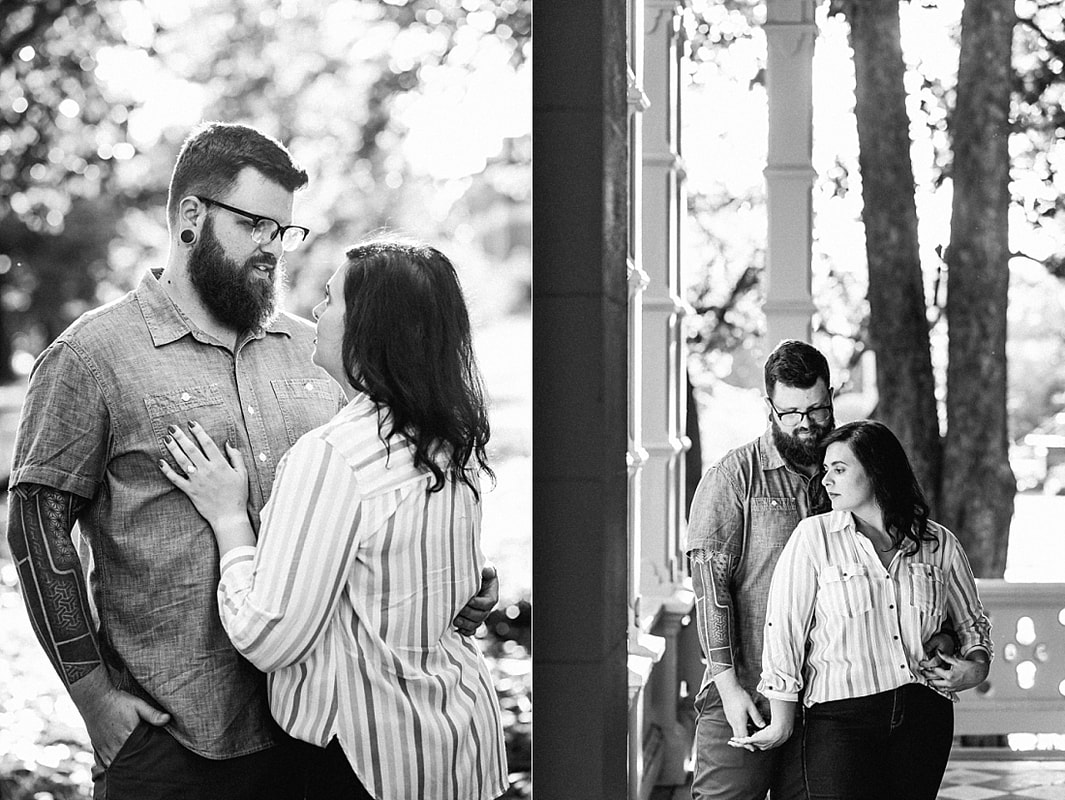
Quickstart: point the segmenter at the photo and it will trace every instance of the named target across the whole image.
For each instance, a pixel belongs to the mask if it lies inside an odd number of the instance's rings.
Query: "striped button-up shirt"
[[[480,503],[467,485],[449,479],[441,492],[426,493],[433,476],[414,467],[407,439],[393,435],[386,446],[378,435],[378,413],[368,397],[359,395],[329,423],[304,435],[281,461],[271,498],[264,508],[257,546],[234,548],[223,559],[218,595],[221,621],[237,649],[269,676],[269,699],[274,718],[295,737],[324,747],[335,735],[362,783],[376,799],[395,800],[424,797],[475,800],[497,797],[507,789],[504,745],[498,704],[488,670],[475,642],[458,634],[450,622],[480,586]]]
[[[834,511],[801,521],[779,558],[771,585],[764,633],[763,670],[759,690],[768,698],[795,702],[802,691],[805,705],[870,695],[913,683],[928,685],[918,665],[925,657],[922,643],[938,632],[948,612],[961,642],[961,656],[979,647],[991,654],[990,625],[979,600],[972,571],[960,544],[949,530],[930,520],[929,529],[940,543],[923,542],[915,555],[896,554],[885,569],[870,540],[857,531],[851,512]],[[940,692],[954,700],[953,692]]]

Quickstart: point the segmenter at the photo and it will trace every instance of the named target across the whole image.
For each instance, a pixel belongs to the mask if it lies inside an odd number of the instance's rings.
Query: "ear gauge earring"
[[[180,234],[180,239],[182,243],[188,244],[192,244],[195,240],[196,237],[194,231],[190,229],[183,229]]]

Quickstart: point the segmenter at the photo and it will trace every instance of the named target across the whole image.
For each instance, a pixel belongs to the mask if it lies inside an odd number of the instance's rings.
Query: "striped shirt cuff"
[[[228,568],[237,563],[253,560],[256,552],[256,548],[253,544],[235,547],[226,552],[221,558],[220,567],[220,574],[224,574]]]
[[[799,698],[799,692],[794,692],[778,691],[759,687],[759,691],[766,699],[791,702],[798,702]]]
[[[989,664],[993,657],[990,647],[982,643],[978,643],[966,647],[962,647],[960,651],[960,656],[965,659],[971,653],[978,650],[983,651],[988,656]]]

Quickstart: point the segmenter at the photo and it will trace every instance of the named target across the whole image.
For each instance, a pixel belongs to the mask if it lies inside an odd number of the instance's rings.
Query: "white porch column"
[[[765,173],[767,189],[768,233],[765,282],[766,296],[764,308],[767,320],[767,352],[782,338],[811,339],[811,315],[815,309],[811,297],[812,205],[811,190],[816,174],[812,166],[812,63],[816,30],[813,0],[767,0],[767,20],[765,24],[768,52],[766,72],[769,114],[768,157]]]
[[[626,251],[628,294],[628,447],[626,455],[628,483],[627,508],[629,617],[628,622],[628,800],[641,800],[643,788],[653,776],[649,774],[645,751],[653,737],[645,712],[647,692],[654,666],[663,656],[664,642],[641,626],[642,515],[643,475],[649,457],[643,441],[643,418],[642,413],[644,294],[650,280],[642,265],[642,194],[643,166],[641,162],[643,118],[650,103],[643,89],[644,59],[642,0],[631,0],[627,6],[628,50],[627,96],[628,100],[628,237]]]
[[[663,654],[653,671],[651,692],[646,696],[642,760],[645,772],[638,791],[641,800],[649,797],[655,784],[678,785],[687,780],[684,765],[691,743],[691,733],[678,716],[680,697],[678,642],[683,621],[691,617],[694,595],[683,583],[686,573],[682,549],[685,514],[685,451],[691,445],[685,436],[686,401],[685,390],[686,348],[681,325],[688,308],[680,278],[681,232],[687,203],[680,143],[682,30],[680,23],[684,0],[643,0],[643,59],[642,86],[649,104],[642,116],[642,146],[641,207],[636,224],[640,232],[640,262],[647,280],[642,299],[641,381],[637,384],[642,441],[646,456],[640,479],[640,628],[654,634]]]
[[[645,18],[643,87],[650,104],[643,115],[642,266],[649,279],[643,298],[643,327],[641,403],[643,443],[648,455],[641,481],[641,569],[642,617],[649,621],[673,594],[684,575],[680,536],[684,518],[684,451],[690,445],[685,438],[684,345],[681,323],[687,307],[680,282],[680,223],[686,211],[683,165],[680,150],[680,80],[681,34],[679,13],[683,6],[675,0],[644,0]]]

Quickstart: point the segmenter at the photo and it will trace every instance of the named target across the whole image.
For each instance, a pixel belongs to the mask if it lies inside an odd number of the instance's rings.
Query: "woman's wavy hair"
[[[346,378],[354,388],[368,395],[379,409],[388,409],[379,419],[379,434],[384,442],[397,433],[408,437],[414,449],[414,466],[430,470],[435,479],[428,491],[441,491],[447,477],[463,481],[476,492],[475,474],[482,471],[495,480],[486,459],[486,446],[490,436],[483,380],[474,356],[468,312],[455,269],[447,257],[431,246],[389,240],[361,243],[346,250],[347,268],[343,285],[345,307],[342,355]]]
[[[917,552],[923,542],[938,542],[936,535],[929,528],[929,507],[903,447],[891,430],[885,424],[871,420],[860,420],[841,425],[828,434],[823,441],[825,448],[836,442],[847,444],[864,469],[871,483],[875,500],[881,509],[886,530],[893,543],[906,556]]]

